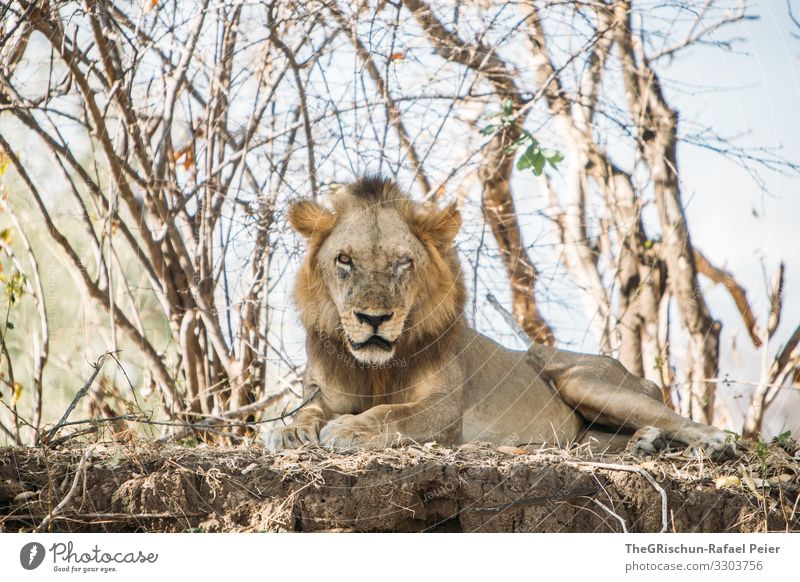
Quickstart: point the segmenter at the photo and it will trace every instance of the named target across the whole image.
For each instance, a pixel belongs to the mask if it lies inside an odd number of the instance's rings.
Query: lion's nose
[[[393,312],[381,314],[371,314],[355,311],[353,312],[359,322],[368,324],[372,327],[374,332],[377,333],[379,327],[383,322],[387,321],[393,317]]]

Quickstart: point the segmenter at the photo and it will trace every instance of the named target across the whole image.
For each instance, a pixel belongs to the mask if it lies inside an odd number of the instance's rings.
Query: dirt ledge
[[[91,444],[60,450],[21,448],[0,449],[0,531],[123,532],[148,531],[336,531],[579,532],[660,531],[666,522],[667,531],[700,532],[800,531],[800,466],[795,458],[778,447],[769,448],[769,459],[749,453],[736,461],[715,465],[672,455],[645,462],[617,457],[596,457],[553,449],[528,453],[522,449],[468,445],[457,450],[425,446],[337,455],[317,448],[271,455],[260,447],[232,448]],[[662,490],[667,499],[667,513],[662,512]]]

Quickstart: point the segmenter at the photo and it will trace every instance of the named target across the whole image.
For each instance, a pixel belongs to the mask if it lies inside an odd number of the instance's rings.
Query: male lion
[[[661,402],[661,391],[653,384],[630,374],[620,363],[609,357],[578,354],[536,344],[525,353],[509,350],[470,328],[463,319],[466,294],[459,260],[452,241],[460,228],[460,215],[454,204],[442,211],[408,199],[392,181],[368,176],[339,190],[332,201],[333,211],[306,199],[290,207],[289,218],[294,228],[308,239],[308,251],[296,281],[295,296],[307,334],[307,364],[303,393],[309,403],[296,413],[292,424],[273,430],[266,439],[269,449],[292,448],[305,444],[318,444],[336,449],[432,441],[447,444],[481,441],[506,444],[600,442],[606,447],[621,448],[619,435],[639,453],[653,452],[672,440],[702,449],[716,458],[735,453],[724,432],[679,416]]]

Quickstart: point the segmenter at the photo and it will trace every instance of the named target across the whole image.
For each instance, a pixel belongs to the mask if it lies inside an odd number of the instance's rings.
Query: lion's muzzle
[[[370,325],[373,329],[374,333],[377,335],[380,325],[389,320],[394,316],[393,312],[378,314],[370,314],[358,311],[354,311],[354,314],[357,320],[361,323]]]
[[[381,365],[391,360],[395,352],[397,341],[402,330],[402,318],[398,317],[397,311],[362,309],[355,308],[348,312],[349,317],[343,318],[343,323],[346,331],[348,347],[355,358],[363,364],[374,365]]]
[[[370,346],[375,346],[385,351],[390,352],[393,350],[393,343],[379,335],[373,335],[363,342],[355,342],[350,339],[350,344],[353,350],[359,351]]]

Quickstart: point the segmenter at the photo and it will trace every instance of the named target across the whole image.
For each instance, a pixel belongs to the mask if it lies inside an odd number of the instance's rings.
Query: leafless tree
[[[527,191],[538,186],[559,258],[589,319],[599,350],[619,357],[629,370],[659,383],[668,401],[697,420],[712,422],[720,356],[720,323],[711,313],[700,284],[700,276],[726,286],[756,346],[773,336],[779,318],[760,329],[742,285],[694,246],[686,220],[677,150],[685,136],[666,94],[658,66],[713,38],[725,50],[717,35],[749,17],[745,1],[682,1],[651,16],[653,5],[620,0],[593,2],[456,2],[445,5],[418,0],[343,3],[330,0],[299,2],[127,2],[88,0],[83,2],[14,0],[0,9],[0,147],[13,173],[2,208],[18,238],[2,247],[18,274],[17,285],[37,305],[37,325],[31,339],[33,414],[0,429],[19,442],[21,422],[39,435],[52,335],[48,322],[55,290],[43,285],[44,251],[28,240],[37,232],[104,321],[104,352],[124,348],[127,361],[141,362],[143,383],[158,392],[162,417],[180,422],[243,416],[251,419],[293,384],[282,377],[296,365],[282,343],[287,274],[296,252],[296,240],[287,233],[282,211],[287,200],[300,195],[321,196],[334,184],[369,170],[397,176],[422,199],[454,196],[475,210],[493,240],[468,229],[465,253],[474,257],[474,288],[497,264],[505,273],[514,319],[534,341],[555,344],[558,334],[543,316],[540,266],[522,208],[534,197]],[[746,432],[756,434],[777,387],[797,372],[797,332],[759,381]],[[744,159],[757,168],[798,170],[770,152],[750,152],[714,142],[721,154]],[[676,375],[671,342],[677,324],[686,331],[688,362]],[[95,388],[91,410],[98,416],[116,411]],[[15,389],[10,351],[2,343],[8,369],[2,380]],[[657,207],[658,225],[647,224],[642,211],[651,202]]]

